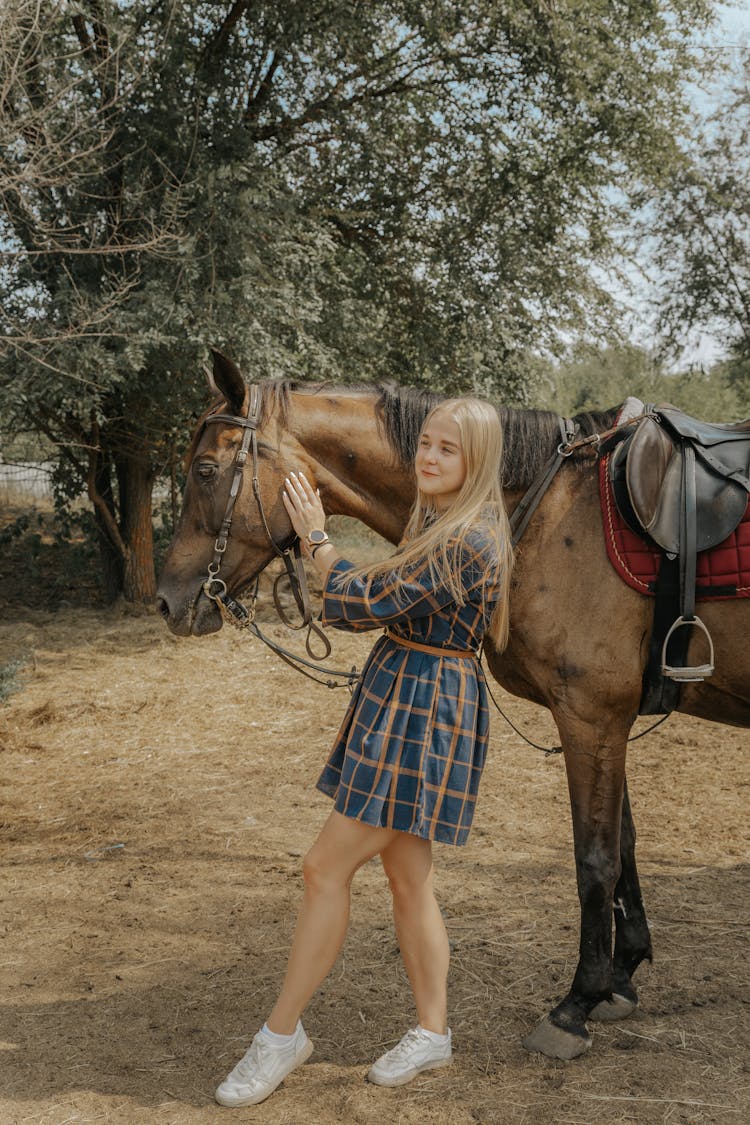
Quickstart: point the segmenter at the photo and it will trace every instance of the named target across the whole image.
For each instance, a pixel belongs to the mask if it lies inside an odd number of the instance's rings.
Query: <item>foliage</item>
[[[741,413],[750,414],[750,63],[748,56],[722,104],[705,122],[659,192],[646,197],[644,232],[652,248],[656,273],[659,278],[657,301],[665,344],[676,353],[691,334],[708,330],[723,340],[730,358],[721,370],[737,393]]]
[[[747,342],[743,339],[735,341],[730,349],[730,358],[716,365],[715,369],[736,395],[739,406],[738,416],[750,418],[750,350],[747,346]]]
[[[667,370],[663,361],[653,353],[633,345],[599,349],[579,348],[567,362],[548,366],[543,386],[539,386],[534,405],[568,415],[582,411],[612,407],[632,395],[647,403],[671,402],[695,417],[717,421],[729,421],[743,416],[743,398],[732,379],[730,365],[718,365],[708,372],[696,369],[675,373]]]
[[[660,178],[673,159],[684,118],[684,82],[698,72],[693,36],[711,18],[709,0],[620,0],[579,5],[544,1],[334,0],[325,5],[286,0],[217,4],[202,0],[84,0],[68,6],[49,0],[18,0],[0,11],[0,75],[0,242],[9,250],[0,277],[3,367],[0,404],[10,424],[32,425],[61,446],[57,491],[61,504],[86,483],[103,549],[111,553],[110,583],[135,599],[153,592],[152,543],[143,519],[156,475],[174,461],[203,395],[199,369],[209,343],[222,345],[254,376],[410,381],[448,390],[474,388],[524,402],[531,354],[554,349],[573,331],[604,332],[615,310],[595,281],[591,265],[613,266],[612,228],[631,192]]]
[[[31,517],[28,513],[24,513],[10,521],[0,529],[0,546],[6,548],[12,544],[15,540],[19,539],[28,532],[31,524]]]

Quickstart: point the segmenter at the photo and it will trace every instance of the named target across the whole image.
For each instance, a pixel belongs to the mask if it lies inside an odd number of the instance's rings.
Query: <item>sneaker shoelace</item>
[[[264,1060],[264,1055],[268,1055],[272,1049],[269,1044],[264,1043],[263,1039],[259,1037],[254,1042],[243,1058],[236,1067],[236,1073],[241,1077],[245,1079],[250,1079],[257,1076],[257,1071],[262,1068]]]
[[[415,1028],[409,1030],[402,1039],[389,1053],[392,1058],[396,1058],[409,1053],[413,1047],[425,1042],[427,1037]]]

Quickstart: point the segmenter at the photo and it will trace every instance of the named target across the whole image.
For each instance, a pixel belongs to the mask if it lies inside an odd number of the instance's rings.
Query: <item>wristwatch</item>
[[[317,547],[319,547],[329,542],[329,538],[327,534],[324,530],[314,529],[309,532],[305,538],[306,543],[311,552]]]

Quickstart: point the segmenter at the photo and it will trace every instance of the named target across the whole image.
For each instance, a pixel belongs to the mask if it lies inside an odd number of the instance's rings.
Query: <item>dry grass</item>
[[[176,641],[153,617],[79,610],[6,612],[0,631],[3,659],[27,659],[24,688],[0,706],[3,775],[2,982],[0,1121],[9,1125],[104,1122],[188,1125],[230,1119],[212,1102],[212,1089],[237,1058],[268,1009],[281,977],[300,887],[300,860],[329,806],[312,787],[343,707],[343,698],[296,677],[254,642],[229,631],[201,641]],[[231,1114],[233,1120],[314,1125],[334,1123],[467,1125],[471,1123],[743,1123],[750,1119],[750,976],[747,955],[750,832],[746,813],[750,772],[747,733],[675,717],[635,748],[629,765],[644,891],[653,926],[657,962],[638,971],[643,1006],[626,1023],[597,1026],[593,1051],[571,1064],[527,1055],[520,1038],[566,989],[575,966],[578,922],[566,787],[561,763],[530,750],[497,718],[474,832],[466,849],[438,848],[439,890],[452,942],[451,1015],[457,1064],[396,1091],[376,1089],[362,1081],[369,1063],[412,1019],[409,994],[391,927],[383,876],[377,862],[366,867],[355,884],[352,927],[342,956],[305,1016],[317,1052],[263,1107]],[[507,707],[536,739],[555,740],[547,713],[506,697]],[[368,639],[337,636],[336,663],[362,663]]]

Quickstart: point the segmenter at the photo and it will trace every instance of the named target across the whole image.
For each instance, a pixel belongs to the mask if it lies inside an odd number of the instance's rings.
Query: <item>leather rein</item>
[[[330,642],[313,618],[299,540],[296,534],[286,546],[277,544],[270,529],[263,506],[258,475],[258,452],[257,429],[260,415],[261,395],[258,384],[250,384],[246,417],[218,412],[207,415],[204,424],[223,423],[242,428],[243,437],[234,462],[230,492],[221,526],[214,545],[214,555],[201,589],[203,593],[217,604],[223,620],[240,629],[248,629],[287,664],[315,682],[331,688],[346,686],[351,692],[359,677],[355,667],[348,671],[324,668],[314,661],[327,659],[331,652]],[[228,593],[226,583],[218,576],[227,546],[235,506],[243,478],[249,452],[252,456],[252,488],[265,534],[275,553],[284,562],[285,572],[277,575],[273,585],[273,601],[279,617],[288,628],[296,630],[307,627],[306,648],[310,661],[274,642],[262,632],[255,621],[258,584],[257,577],[249,607]],[[581,449],[593,446],[598,454],[603,442],[640,421],[639,417],[606,431],[576,440],[577,427],[570,419],[559,417],[560,442],[510,516],[512,543],[515,547],[565,459]],[[278,594],[279,584],[287,578],[301,617],[299,625],[292,622],[283,609]],[[562,746],[544,747],[532,741],[515,726],[498,704],[488,685],[488,692],[497,710],[521,738],[534,748],[549,754],[562,753]],[[324,647],[322,654],[313,652],[310,640],[313,633]],[[648,733],[662,722],[663,718],[628,742]]]
[[[340,671],[320,667],[316,662],[330,657],[331,645],[319,625],[314,621],[299,540],[296,534],[285,544],[277,543],[270,529],[261,497],[258,469],[259,464],[257,431],[262,401],[259,384],[250,384],[247,411],[245,417],[217,411],[205,417],[204,425],[220,423],[242,428],[243,436],[234,461],[230,491],[220,529],[214,544],[214,554],[201,588],[203,593],[217,605],[223,620],[240,629],[249,629],[284,661],[307,677],[331,688],[347,686],[351,689],[358,676],[356,670]],[[265,534],[277,557],[283,561],[286,572],[276,575],[272,589],[274,605],[283,624],[293,630],[307,629],[305,645],[309,661],[273,641],[262,633],[255,620],[258,586],[257,577],[249,606],[229,594],[225,581],[219,577],[220,568],[226,551],[235,507],[244,475],[248,454],[252,456],[252,488]],[[284,611],[279,595],[279,585],[287,579],[301,618],[299,623],[293,622]],[[314,652],[312,640],[313,635],[322,647],[322,652]],[[306,669],[324,674],[328,678],[321,680]]]

